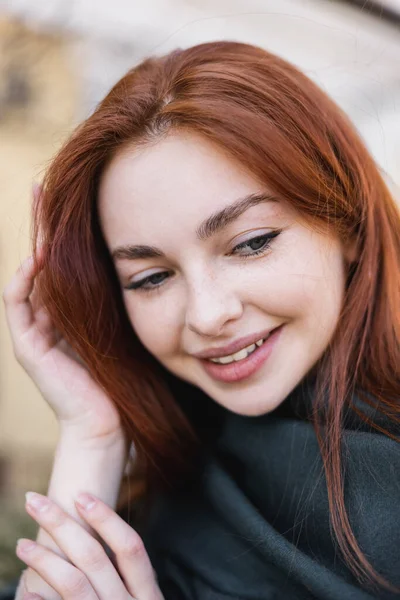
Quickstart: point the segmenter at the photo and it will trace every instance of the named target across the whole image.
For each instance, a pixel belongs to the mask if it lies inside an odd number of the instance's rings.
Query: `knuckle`
[[[2,298],[4,303],[6,304],[10,301],[11,297],[11,293],[10,286],[8,285],[3,289],[2,294]]]
[[[14,356],[17,361],[17,362],[22,363],[25,361],[25,354],[22,349],[19,345],[15,344],[13,348],[13,350]]]
[[[111,511],[103,509],[106,507],[100,507],[99,505],[95,511],[96,514],[91,517],[91,521],[92,523],[97,525],[101,525],[110,519],[110,512]]]
[[[64,593],[66,593],[68,598],[70,597],[76,600],[83,599],[90,596],[91,590],[91,586],[88,580],[81,572],[76,569],[68,578],[64,583],[62,587]]]
[[[77,558],[77,562],[81,568],[86,569],[90,571],[100,571],[105,568],[108,561],[108,559],[104,550],[100,543],[95,541],[89,545],[84,546],[80,548],[79,558]]]
[[[125,557],[130,558],[138,558],[146,553],[145,547],[143,542],[139,535],[134,532],[130,531],[127,535],[122,544],[119,553]]]
[[[34,555],[33,553],[34,560],[36,565],[42,565],[42,564],[46,565],[46,554],[45,550],[42,546],[38,545],[34,548]]]
[[[64,525],[67,521],[67,515],[57,506],[54,503],[44,514],[46,517],[46,521],[48,525],[55,529]]]

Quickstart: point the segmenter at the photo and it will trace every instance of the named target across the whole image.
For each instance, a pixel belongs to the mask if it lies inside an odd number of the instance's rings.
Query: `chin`
[[[255,396],[260,396],[260,394],[256,392],[250,393],[247,390],[245,393],[232,390],[224,395],[215,390],[205,389],[202,386],[202,389],[209,397],[229,411],[242,416],[256,417],[267,414],[275,410],[284,400],[286,396],[274,395],[269,398],[264,396],[263,401],[255,401]]]

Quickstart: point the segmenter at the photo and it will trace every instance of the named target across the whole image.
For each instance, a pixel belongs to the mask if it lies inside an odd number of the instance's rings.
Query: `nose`
[[[225,325],[229,322],[240,318],[243,312],[243,307],[237,291],[233,290],[231,286],[224,284],[216,279],[212,279],[206,280],[202,277],[202,281],[195,285],[191,286],[188,296],[186,311],[186,325],[188,329],[202,336],[209,337],[216,337],[221,334]]]

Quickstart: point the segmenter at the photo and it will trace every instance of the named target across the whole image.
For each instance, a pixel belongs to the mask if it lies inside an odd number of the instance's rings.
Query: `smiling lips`
[[[267,360],[271,354],[275,345],[278,341],[284,328],[284,323],[282,325],[272,330],[265,335],[249,345],[242,347],[242,349],[230,355],[223,356],[217,355],[215,351],[213,357],[203,357],[200,362],[206,373],[213,379],[227,383],[237,382],[248,378],[260,369]]]
[[[193,356],[200,359],[218,359],[228,357],[247,349],[262,340],[264,341],[278,328],[276,327],[245,336],[236,340],[225,346],[216,348],[212,348],[195,354]]]
[[[218,364],[228,364],[234,361],[238,362],[239,361],[244,359],[255,351],[257,347],[259,347],[269,338],[263,338],[252,344],[233,354],[216,358],[209,358],[210,361]]]

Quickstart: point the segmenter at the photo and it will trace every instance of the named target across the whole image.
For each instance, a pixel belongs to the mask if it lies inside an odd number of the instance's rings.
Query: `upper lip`
[[[242,349],[252,344],[261,339],[265,339],[276,327],[269,329],[240,338],[225,346],[221,347],[211,348],[207,350],[197,353],[192,355],[200,359],[204,359],[217,358],[233,354]]]

